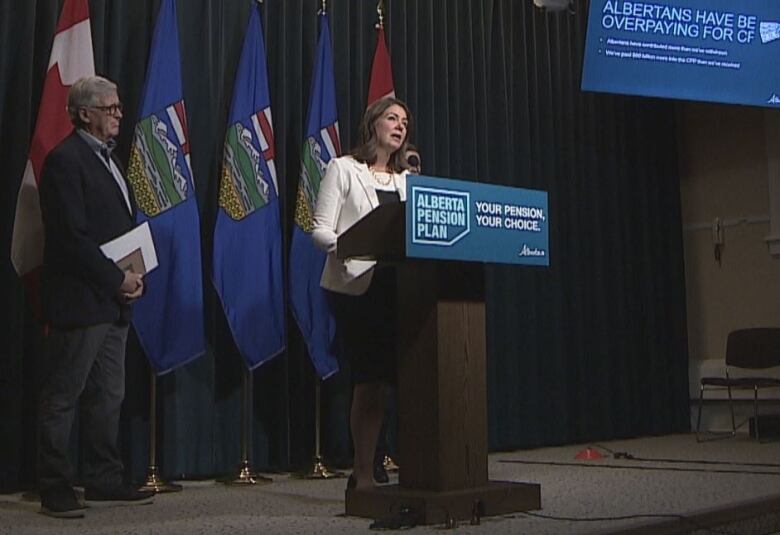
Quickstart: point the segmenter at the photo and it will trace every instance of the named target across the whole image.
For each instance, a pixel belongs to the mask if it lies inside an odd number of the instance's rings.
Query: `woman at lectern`
[[[353,397],[350,412],[350,426],[354,449],[353,473],[348,482],[348,488],[369,488],[374,486],[372,473],[375,448],[383,417],[387,386],[396,382],[396,339],[395,272],[390,266],[377,266],[376,261],[361,259],[338,260],[336,253],[338,236],[380,204],[406,202],[406,148],[412,126],[412,116],[406,104],[396,98],[384,98],[373,103],[366,109],[359,128],[359,145],[348,155],[330,160],[320,187],[314,217],[313,241],[328,254],[321,278],[321,286],[330,291],[336,320],[337,353],[349,362],[352,373]]]

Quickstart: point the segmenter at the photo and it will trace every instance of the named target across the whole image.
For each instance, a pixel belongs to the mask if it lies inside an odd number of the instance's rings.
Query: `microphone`
[[[407,163],[409,167],[418,167],[420,164],[420,158],[415,154],[411,154],[407,159]]]

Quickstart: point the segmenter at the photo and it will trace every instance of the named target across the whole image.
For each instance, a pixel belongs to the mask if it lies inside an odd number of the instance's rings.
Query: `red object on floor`
[[[603,459],[604,457],[600,452],[593,448],[588,447],[576,454],[575,458],[579,460],[594,460]]]

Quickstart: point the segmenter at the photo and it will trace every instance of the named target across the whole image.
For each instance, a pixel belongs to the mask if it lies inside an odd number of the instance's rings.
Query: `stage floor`
[[[489,459],[490,479],[541,484],[542,510],[481,519],[479,526],[460,520],[453,532],[481,534],[525,533],[529,534],[594,533],[687,533],[692,531],[743,534],[780,533],[780,442],[759,443],[743,434],[731,439],[697,444],[693,435],[673,435],[492,454]],[[39,502],[26,501],[22,494],[0,495],[0,533],[68,535],[113,534],[332,534],[367,533],[372,520],[344,516],[344,479],[310,481],[291,478],[286,474],[266,474],[274,480],[272,484],[247,487],[226,486],[215,482],[183,482],[183,492],[158,495],[151,506],[88,509],[84,519],[66,520],[54,519],[38,514]],[[579,460],[574,457],[588,445],[605,454],[603,459]],[[413,527],[414,533],[440,533],[444,525]]]

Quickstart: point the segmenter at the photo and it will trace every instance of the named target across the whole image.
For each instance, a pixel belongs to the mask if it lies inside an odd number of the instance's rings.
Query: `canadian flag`
[[[72,125],[66,108],[68,88],[78,79],[95,74],[89,13],[88,0],[65,0],[56,29],[28,159],[17,200],[11,247],[11,260],[18,275],[23,277],[32,276],[42,264],[44,239],[38,191],[38,185],[44,160],[50,151],[72,131]]]
[[[395,95],[391,64],[388,50],[386,45],[384,27],[380,25],[377,32],[377,43],[373,60],[369,84],[367,102],[367,106],[375,101],[385,97],[394,97]]]

